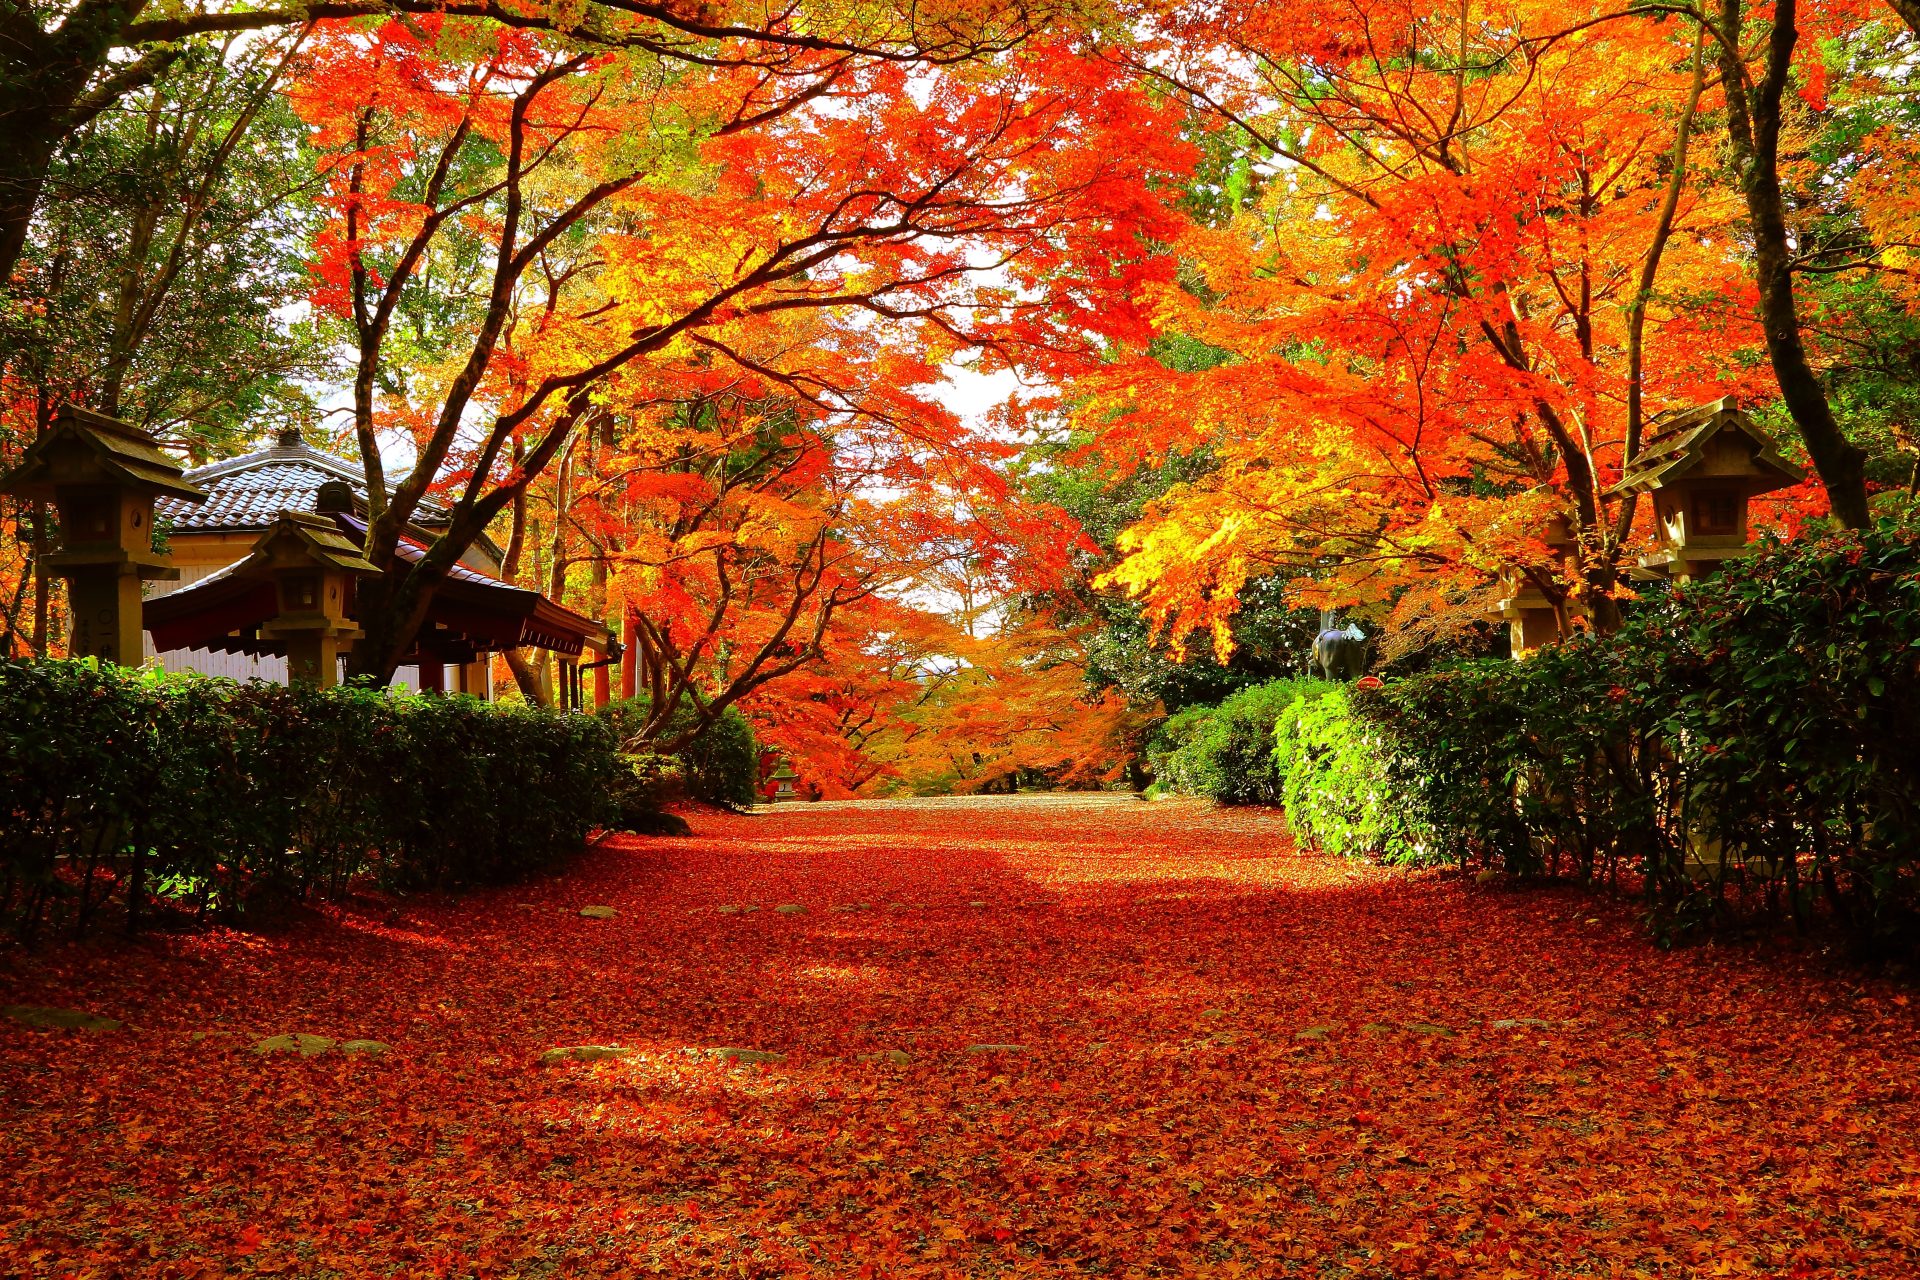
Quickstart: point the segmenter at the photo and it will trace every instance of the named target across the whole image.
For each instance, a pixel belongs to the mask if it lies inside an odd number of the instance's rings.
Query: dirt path
[[[0,1020],[0,1275],[903,1276],[1920,1276],[1920,1019],[1898,988],[1820,973],[1805,959],[1719,950],[1655,951],[1622,908],[1563,892],[1480,890],[1295,854],[1275,816],[1109,797],[819,806],[698,822],[694,838],[608,845],[550,883],[332,914],[277,936],[227,934],[0,958],[6,1003],[81,1009],[125,1022],[119,1031],[42,1030]],[[382,1043],[387,1052],[255,1055],[256,1040],[291,1033]],[[541,1065],[543,1051],[591,1044],[624,1054]]]

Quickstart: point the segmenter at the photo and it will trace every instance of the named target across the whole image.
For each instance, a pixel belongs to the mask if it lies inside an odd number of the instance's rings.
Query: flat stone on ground
[[[784,1061],[785,1055],[776,1052],[739,1047],[717,1047],[706,1050],[707,1055],[726,1061],[744,1063],[776,1063]]]
[[[775,911],[782,914],[803,914],[807,912],[807,908],[803,905],[799,904],[783,904],[776,907]]]
[[[1528,1017],[1495,1020],[1490,1024],[1492,1028],[1499,1030],[1507,1030],[1523,1028],[1540,1028],[1552,1025],[1549,1021]]]
[[[869,1062],[885,1063],[900,1067],[910,1066],[912,1060],[910,1055],[903,1050],[891,1049],[877,1052],[859,1055],[858,1060]]]
[[[103,1032],[121,1029],[123,1025],[120,1021],[80,1010],[24,1005],[10,1005],[3,1009],[5,1016],[19,1023],[38,1028]]]
[[[577,1045],[551,1048],[541,1053],[538,1060],[541,1065],[553,1065],[565,1062],[593,1062],[628,1057],[637,1051],[633,1048],[613,1045]]]
[[[964,1052],[971,1055],[1003,1054],[1023,1054],[1029,1051],[1027,1046],[1016,1044],[974,1044],[966,1047]]]
[[[580,908],[579,915],[586,918],[597,919],[613,919],[617,914],[616,909],[610,906],[602,905],[591,905]]]
[[[284,1053],[297,1053],[304,1057],[310,1057],[325,1053],[336,1046],[336,1041],[329,1037],[303,1033],[290,1033],[264,1038],[255,1042],[250,1050],[257,1055],[266,1055]]]
[[[389,1051],[390,1045],[370,1039],[356,1039],[342,1042],[338,1047],[341,1052],[352,1054],[361,1054],[377,1057]]]
[[[1407,1029],[1422,1035],[1454,1036],[1456,1033],[1451,1029],[1441,1025],[1429,1022],[1415,1022],[1407,1024]]]
[[[1315,1040],[1324,1039],[1327,1034],[1336,1028],[1325,1024],[1316,1024],[1297,1031],[1294,1038],[1298,1040]]]

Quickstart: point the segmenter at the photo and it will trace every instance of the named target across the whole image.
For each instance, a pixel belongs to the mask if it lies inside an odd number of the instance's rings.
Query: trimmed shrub
[[[0,907],[24,937],[49,920],[83,931],[102,903],[118,895],[135,919],[149,895],[231,916],[258,899],[337,894],[362,877],[388,888],[447,887],[504,881],[543,868],[581,847],[589,831],[609,820],[608,790],[617,770],[613,736],[593,717],[356,688],[322,690],[54,661],[0,663]]]
[[[729,706],[710,724],[673,755],[679,760],[682,792],[688,798],[716,805],[737,808],[751,807],[759,798],[759,748],[749,721],[737,708]],[[653,755],[651,744],[636,740],[649,706],[645,697],[612,702],[598,712],[627,750]],[[668,722],[661,740],[672,740],[698,723],[698,711],[684,701]]]
[[[1273,729],[1283,713],[1299,699],[1327,688],[1326,682],[1312,679],[1280,679],[1242,690],[1212,708],[1191,708],[1165,721],[1150,752],[1160,786],[1184,794],[1205,795],[1225,804],[1278,804],[1281,800],[1281,779],[1273,758]]]
[[[647,753],[624,753],[619,756],[619,767],[611,790],[612,826],[624,831],[642,834],[687,834],[691,830],[685,820],[667,812],[667,806],[685,797],[685,779],[682,762],[675,756]]]
[[[1920,531],[1885,523],[1875,530],[1763,548],[1705,581],[1642,600],[1620,631],[1607,637],[1577,636],[1516,663],[1474,663],[1409,679],[1354,698],[1355,711],[1383,743],[1386,776],[1399,804],[1459,864],[1609,881],[1632,872],[1664,931],[1727,912],[1731,893],[1762,913],[1783,913],[1802,923],[1819,911],[1872,949],[1909,948],[1920,935]]]
[[[1411,864],[1429,860],[1431,835],[1412,821],[1389,782],[1382,736],[1376,727],[1354,716],[1349,689],[1338,684],[1320,693],[1302,697],[1287,707],[1276,724],[1272,766],[1280,778],[1280,795],[1291,827],[1300,839],[1330,854],[1367,856],[1394,863]]]

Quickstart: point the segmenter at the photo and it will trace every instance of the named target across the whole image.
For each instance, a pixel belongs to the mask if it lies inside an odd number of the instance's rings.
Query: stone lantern
[[[798,776],[784,758],[772,776],[775,786],[772,798],[776,801],[798,799],[796,786]]]
[[[0,483],[0,492],[53,502],[57,514],[61,546],[47,558],[48,567],[67,581],[71,621],[70,655],[135,667],[143,660],[142,581],[177,579],[168,554],[154,550],[154,501],[161,496],[197,503],[206,501],[206,492],[182,478],[182,470],[146,431],[114,418],[69,405],[61,409],[48,430],[28,449],[17,468]]]
[[[1805,473],[1778,453],[1774,443],[1729,397],[1658,420],[1639,454],[1630,461],[1611,494],[1644,493],[1652,497],[1660,549],[1640,558],[1637,577],[1689,581],[1709,575],[1724,560],[1745,556],[1749,551],[1748,505],[1752,497],[1799,483]]]
[[[337,684],[339,657],[363,633],[353,620],[353,594],[357,579],[380,571],[362,556],[360,548],[327,516],[283,511],[256,543],[251,554],[234,572],[247,576],[268,578],[273,584],[278,613],[259,627],[260,638],[285,646],[290,681],[329,687]]]
[[[1518,566],[1510,566],[1501,575],[1502,597],[1494,603],[1492,613],[1508,622],[1512,654],[1516,659],[1562,638],[1562,612],[1573,609],[1571,602],[1562,602],[1558,608]],[[1578,562],[1578,538],[1569,519],[1561,515],[1555,517],[1541,535],[1559,569],[1570,574]]]

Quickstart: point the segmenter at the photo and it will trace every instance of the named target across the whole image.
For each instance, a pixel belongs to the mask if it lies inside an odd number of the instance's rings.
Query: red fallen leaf
[[[1908,1275],[1920,1209],[1920,1025],[1882,979],[1834,976],[1798,954],[1661,953],[1628,929],[1567,931],[1565,893],[1489,895],[1296,852],[1272,813],[1050,799],[700,815],[696,839],[609,842],[549,882],[409,902],[405,942],[344,907],[303,928],[263,937],[220,932],[0,955],[0,983],[25,1001],[140,1013],[140,1036],[79,1046],[0,1022],[0,1097],[33,1099],[0,1126],[0,1274],[165,1274],[148,1244],[286,1275],[555,1273],[912,1280],[1003,1271],[1062,1280],[1100,1259],[1112,1274],[1283,1276],[1330,1260],[1352,1272],[1436,1277],[1672,1274],[1739,1254],[1757,1275]],[[393,1047],[376,1063],[183,1050],[192,1031],[225,1025],[377,1039]],[[577,935],[557,907],[588,899],[650,922],[631,935]],[[540,1068],[542,1049],[583,1043],[632,1046],[622,1059]],[[1341,1023],[1333,1053],[1303,1061],[1290,1055],[1299,1026]],[[726,1044],[783,1052],[785,1061],[742,1067],[695,1051]],[[715,912],[743,902],[809,904],[806,916]],[[1387,1030],[1429,1020],[1457,1030],[1444,1046]],[[967,1045],[1024,1044],[985,1073]],[[1491,1024],[1521,1016],[1551,1024],[1518,1039]],[[134,1158],[105,1133],[148,1134]]]

